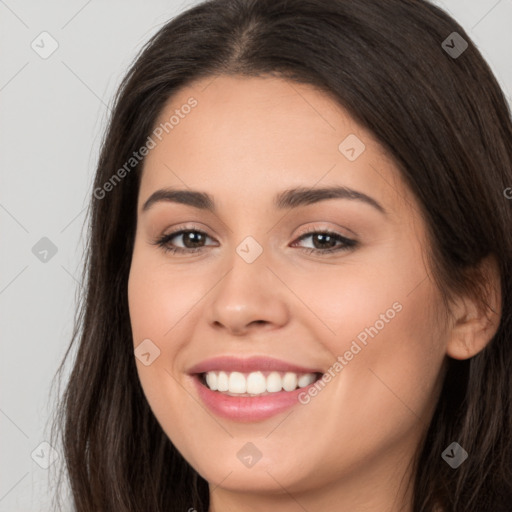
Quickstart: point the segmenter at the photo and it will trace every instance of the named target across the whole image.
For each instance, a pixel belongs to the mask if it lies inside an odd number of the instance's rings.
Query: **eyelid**
[[[318,232],[329,232],[338,234],[343,237],[348,239],[352,237],[357,238],[356,233],[349,229],[341,226],[334,228],[327,227],[326,225],[317,222],[311,226],[302,230],[298,237],[305,235],[303,234],[308,234]],[[340,230],[344,230],[349,233],[344,234],[343,232],[339,232]]]
[[[347,228],[343,228],[350,231],[351,235],[346,235],[342,233],[338,233],[337,229],[333,229],[320,225],[316,224],[301,231],[294,239],[294,241],[308,234],[313,234],[319,232],[326,233],[330,233],[342,236],[344,238],[350,239],[351,236],[356,236],[354,232]],[[184,231],[196,231],[201,233],[207,236],[212,239],[214,239],[214,237],[208,234],[206,230],[198,225],[193,225],[181,224],[183,225],[178,225],[172,228],[171,232],[162,234],[159,238],[170,236],[170,235],[177,236]]]
[[[322,250],[323,249],[309,248],[302,248],[307,253],[324,255],[336,253],[340,253],[346,250],[353,249],[360,245],[359,241],[355,238],[349,238],[335,230],[328,228],[317,228],[313,227],[307,229],[296,238],[292,245],[295,246],[301,241],[317,234],[325,234],[337,241],[340,245]]]
[[[314,248],[300,247],[305,254],[316,254],[322,256],[326,256],[329,254],[340,253],[347,250],[357,248],[360,244],[357,238],[350,238],[332,229],[320,226],[316,224],[305,229],[298,235],[294,238],[291,247],[295,247],[300,242],[307,237],[317,234],[324,234],[336,240],[340,245],[330,248],[320,249]],[[170,246],[170,240],[176,237],[182,236],[188,232],[197,232],[212,240],[216,240],[203,229],[196,225],[189,225],[184,224],[173,227],[171,232],[162,235],[150,243],[156,245],[162,248],[166,252],[174,254],[179,254],[190,255],[203,252],[209,245],[192,248],[181,247],[174,245]]]
[[[174,227],[171,231],[160,236],[158,239],[168,238],[168,237],[172,238],[180,236],[185,232],[196,232],[200,233],[204,235],[212,240],[216,240],[213,236],[209,235],[207,231],[199,226],[195,225],[179,225]]]
[[[162,237],[170,235],[176,235],[180,232],[185,231],[195,231],[203,233],[209,237],[214,238],[208,234],[209,228],[205,228],[198,224],[184,224],[180,224],[172,227],[168,232],[164,232],[161,236]]]

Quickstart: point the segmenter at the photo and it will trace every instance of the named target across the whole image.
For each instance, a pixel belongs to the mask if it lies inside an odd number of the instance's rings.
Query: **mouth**
[[[226,371],[211,371],[194,374],[200,383],[211,391],[234,397],[255,397],[266,396],[282,392],[292,392],[313,384],[321,378],[323,374],[320,372],[291,372],[258,370],[250,372]]]
[[[310,368],[286,361],[265,356],[255,356],[244,358],[227,355],[205,360],[188,369],[188,374],[191,379],[198,397],[211,412],[220,417],[239,422],[255,422],[264,420],[297,405],[303,406],[301,398],[325,373],[318,368]]]
[[[309,373],[254,371],[249,373],[216,371],[210,371],[191,375],[197,395],[204,405],[216,416],[241,423],[252,423],[266,420],[293,407],[304,407],[301,396],[309,392],[309,388],[313,387],[323,374],[319,372]]]

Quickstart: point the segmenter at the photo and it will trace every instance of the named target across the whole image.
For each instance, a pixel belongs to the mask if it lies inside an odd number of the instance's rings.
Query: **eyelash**
[[[357,246],[358,242],[355,240],[347,238],[333,231],[327,229],[323,230],[314,229],[303,233],[296,241],[300,241],[309,236],[317,234],[327,235],[342,243],[343,245],[333,248],[324,249],[308,248],[302,248],[308,254],[316,253],[317,254],[326,254],[344,251],[348,250]],[[181,228],[171,233],[164,235],[153,242],[153,245],[156,245],[162,248],[164,252],[173,254],[180,253],[196,253],[201,251],[206,247],[188,248],[182,248],[169,245],[170,240],[177,236],[193,232],[194,233],[199,233],[204,236],[210,238],[204,231],[191,227],[185,229]]]

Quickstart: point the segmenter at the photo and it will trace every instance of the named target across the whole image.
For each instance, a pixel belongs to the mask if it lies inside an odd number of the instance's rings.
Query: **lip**
[[[262,421],[287,410],[294,406],[302,405],[298,398],[301,393],[307,393],[310,387],[315,386],[316,381],[305,387],[288,392],[284,391],[277,392],[261,396],[230,396],[217,391],[213,391],[201,382],[200,374],[194,374],[192,378],[199,397],[211,412],[220,417],[239,422],[245,423]]]
[[[316,381],[305,387],[290,391],[282,391],[260,396],[232,396],[216,391],[212,391],[202,382],[201,374],[211,371],[219,371],[249,373],[253,371],[261,371],[268,372],[272,371],[285,372],[324,374],[323,370],[316,368],[309,368],[296,364],[277,359],[264,356],[254,356],[247,358],[241,358],[230,356],[221,356],[205,360],[195,365],[188,370],[200,399],[212,413],[220,417],[239,422],[255,422],[264,420],[280,413],[294,406],[301,405],[299,398],[300,393],[307,393],[310,387],[315,385]]]
[[[207,359],[195,365],[188,370],[188,374],[199,374],[211,371],[223,371],[230,372],[237,371],[243,373],[249,373],[253,371],[273,371],[303,373],[323,373],[323,370],[318,368],[309,368],[274,358],[263,356],[254,356],[247,358],[240,358],[232,356],[218,356],[218,357]]]

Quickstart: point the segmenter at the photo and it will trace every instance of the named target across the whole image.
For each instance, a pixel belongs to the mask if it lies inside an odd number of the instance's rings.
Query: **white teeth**
[[[295,373],[287,372],[284,377],[283,380],[283,389],[286,391],[291,391],[296,389],[297,388],[297,384],[298,378],[296,374]]]
[[[247,378],[247,393],[252,394],[259,394],[265,392],[267,388],[267,384],[266,377],[260,371],[256,372],[251,372]]]
[[[228,390],[232,393],[246,393],[247,388],[247,384],[245,376],[241,373],[237,372],[231,372],[229,376],[229,386]]]
[[[267,383],[266,390],[269,392],[278,392],[282,390],[282,380],[281,375],[277,372],[271,372],[267,377]]]
[[[316,377],[315,375],[310,373],[311,374],[304,374],[299,377],[298,382],[298,387],[302,388],[307,386],[314,382]]]
[[[217,380],[217,390],[223,392],[228,391],[229,387],[228,375],[224,372],[219,372]]]
[[[206,375],[206,382],[208,386],[211,390],[217,390],[217,384],[218,378],[216,373],[214,372],[208,372]]]
[[[266,377],[262,371],[257,371],[246,374],[239,372],[210,371],[206,373],[205,377],[207,386],[214,391],[226,392],[228,394],[242,394],[257,395],[285,391],[291,391],[308,386],[316,380],[316,374],[312,373],[300,374],[292,372],[281,373],[276,371],[270,372]]]

